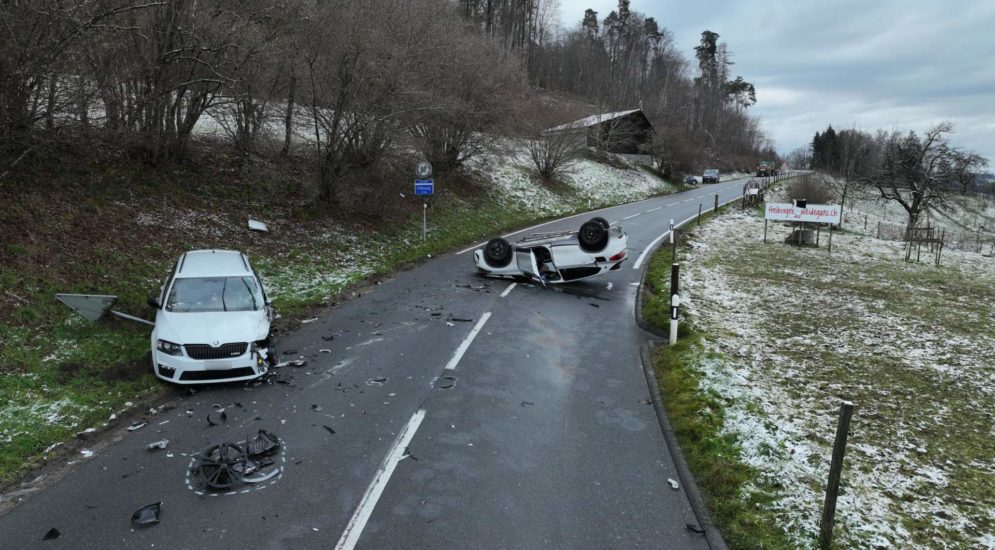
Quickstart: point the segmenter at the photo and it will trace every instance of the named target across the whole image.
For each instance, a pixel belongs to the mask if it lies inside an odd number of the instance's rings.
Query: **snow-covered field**
[[[851,400],[855,406],[833,538],[840,548],[995,548],[995,335],[995,259],[956,250],[944,251],[942,265],[904,263],[903,244],[853,232],[835,233],[830,256],[823,231],[821,248],[799,248],[782,244],[790,229],[771,223],[766,244],[762,243],[764,224],[761,215],[749,212],[725,215],[694,231],[684,271],[689,316],[705,336],[698,362],[703,391],[717,392],[725,406],[725,431],[737,435],[743,461],[753,467],[763,485],[777,488],[773,511],[779,524],[800,547],[817,547],[820,516],[840,401]]]

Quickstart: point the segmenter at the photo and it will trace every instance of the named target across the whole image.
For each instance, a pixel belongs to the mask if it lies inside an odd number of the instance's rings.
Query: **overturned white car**
[[[473,253],[473,261],[479,273],[489,276],[513,278],[525,277],[545,285],[572,282],[619,269],[626,258],[627,236],[620,227],[611,227],[605,218],[595,217],[581,225],[579,231],[531,234],[513,244],[502,238],[493,239]]]

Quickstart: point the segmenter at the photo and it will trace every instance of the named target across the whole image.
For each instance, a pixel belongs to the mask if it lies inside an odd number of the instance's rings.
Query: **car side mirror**
[[[161,306],[157,299],[153,297],[149,297],[147,300],[147,304],[154,309],[161,309]]]

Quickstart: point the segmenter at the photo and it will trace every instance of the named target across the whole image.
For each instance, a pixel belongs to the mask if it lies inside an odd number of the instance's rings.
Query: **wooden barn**
[[[579,142],[592,147],[596,147],[612,153],[631,154],[645,153],[651,142],[654,128],[641,109],[593,115],[576,121],[548,129],[544,133],[552,135],[571,135]]]

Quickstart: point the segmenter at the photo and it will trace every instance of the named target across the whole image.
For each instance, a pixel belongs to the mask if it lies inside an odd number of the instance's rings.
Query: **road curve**
[[[664,238],[672,219],[677,224],[713,206],[716,193],[723,204],[741,196],[742,180],[732,180],[679,193],[596,211],[629,233],[629,259],[620,270],[589,281],[548,289],[476,277],[468,251],[445,255],[404,272],[299,329],[279,343],[285,357],[306,357],[306,367],[282,367],[270,384],[214,387],[178,398],[176,408],[155,416],[143,430],[114,432],[116,442],[74,466],[66,476],[0,517],[0,548],[556,548],[708,548],[703,537],[685,528],[696,521],[683,488],[673,489],[667,479],[680,479],[652,408],[638,349],[646,341],[633,316],[638,283],[649,249]],[[187,473],[192,454],[215,442],[242,440],[261,428],[277,433],[284,445],[278,478],[228,494],[212,495],[189,485]],[[136,530],[129,523],[134,509],[162,500],[160,524]],[[528,228],[544,231],[576,229],[589,213]],[[227,423],[211,427],[205,418],[217,405],[226,408]],[[167,450],[146,451],[148,442],[168,438]],[[57,540],[41,540],[53,526],[62,534]]]

